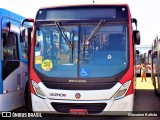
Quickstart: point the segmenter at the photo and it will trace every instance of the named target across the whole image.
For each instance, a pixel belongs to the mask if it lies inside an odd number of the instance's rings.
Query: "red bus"
[[[151,76],[151,47],[150,45],[150,49],[142,52],[140,54],[140,60],[141,62],[140,63],[145,65],[146,69],[146,74],[149,76]]]
[[[105,115],[110,113],[107,111],[116,111],[118,112],[112,112],[111,114],[123,114],[124,112],[120,113],[117,111],[133,111],[134,96],[135,68],[135,44],[140,44],[140,34],[137,28],[137,19],[132,19],[128,4],[109,4],[97,5],[87,5],[65,6],[40,8],[34,20],[28,19],[23,20],[33,22],[34,26],[32,32],[30,58],[30,85],[32,105],[33,111],[40,111],[64,114],[89,114]],[[133,25],[135,25],[135,30],[133,30]]]

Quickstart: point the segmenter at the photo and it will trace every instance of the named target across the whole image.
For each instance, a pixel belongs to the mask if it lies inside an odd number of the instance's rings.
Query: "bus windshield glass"
[[[105,21],[98,29],[95,33],[94,31],[96,28],[100,21],[94,22],[85,21],[85,22],[74,23],[65,22],[67,23],[59,22],[58,27],[56,23],[51,23],[47,22],[45,25],[44,23],[36,26],[35,36],[35,54],[34,56],[35,70],[44,75],[49,77],[64,78],[91,78],[110,77],[115,75],[123,71],[127,68],[128,64],[128,28],[127,24],[123,23],[119,24],[120,23],[110,23]],[[89,37],[91,37],[88,44],[85,44]]]

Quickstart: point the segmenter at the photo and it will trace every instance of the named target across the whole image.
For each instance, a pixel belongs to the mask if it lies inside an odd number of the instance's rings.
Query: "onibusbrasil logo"
[[[41,113],[23,113],[9,112],[2,112],[2,116],[3,118],[10,117],[42,117]]]

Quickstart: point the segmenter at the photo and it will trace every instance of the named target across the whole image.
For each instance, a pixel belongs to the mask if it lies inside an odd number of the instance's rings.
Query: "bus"
[[[0,9],[0,56],[1,60],[0,61],[0,107],[0,115],[2,111],[10,111],[23,106],[24,104],[25,90],[28,91],[26,86],[28,78],[28,53],[27,55],[28,45],[27,39],[26,37],[26,41],[22,42],[20,40],[20,27],[21,21],[25,18],[21,16],[8,10],[1,8]]]
[[[137,29],[137,21],[135,18],[131,18],[129,6],[126,4],[96,4],[92,5],[74,5],[40,8],[37,13],[35,19],[23,19],[22,24],[26,22],[32,22],[34,27],[33,28],[31,37],[30,66],[30,87],[33,112],[49,112],[57,114],[86,115],[124,114],[117,112],[119,111],[125,111],[123,112],[133,111],[135,79],[135,44],[140,44],[140,33]],[[22,28],[22,38],[24,38],[23,34],[26,30]],[[118,111],[110,113],[109,111]],[[135,27],[135,30],[132,28]]]
[[[139,50],[139,53],[143,53],[144,51],[151,50],[151,45],[136,45],[136,50]]]
[[[145,65],[146,69],[146,74],[149,76],[151,76],[151,47],[150,45],[150,49],[142,52],[140,54],[140,60],[141,62],[140,63]]]
[[[146,70],[148,71],[146,71],[148,76],[152,75],[151,74],[151,46],[149,45],[136,45],[136,53],[137,51],[136,57],[136,61],[137,59],[136,64],[136,72],[137,76],[141,75],[141,64],[145,64],[146,66]]]
[[[158,65],[160,65],[159,61],[160,63],[160,52],[159,54],[160,50],[159,52],[160,48],[160,41],[159,37],[160,39],[160,34],[158,34],[155,39],[154,39],[152,43],[151,54],[152,57],[150,58],[152,58],[151,63],[152,63],[151,65],[152,69],[151,76],[152,82],[155,89],[155,95],[160,95],[160,68],[159,70],[160,66]]]
[[[136,75],[139,76],[141,75],[141,68],[140,59],[140,55],[139,50],[136,50]]]

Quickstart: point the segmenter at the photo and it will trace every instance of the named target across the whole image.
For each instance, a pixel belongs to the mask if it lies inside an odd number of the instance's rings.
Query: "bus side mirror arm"
[[[132,19],[132,23],[135,23],[136,29],[137,31],[137,19],[133,18]]]
[[[24,42],[25,40],[25,32],[24,23],[27,22],[34,22],[34,19],[30,18],[26,18],[28,19],[25,19],[21,21],[20,30],[20,42]]]

